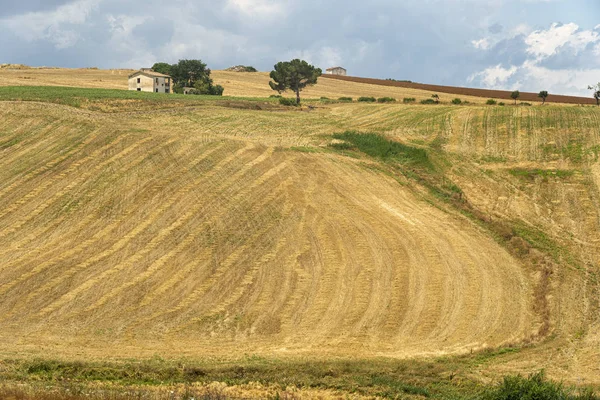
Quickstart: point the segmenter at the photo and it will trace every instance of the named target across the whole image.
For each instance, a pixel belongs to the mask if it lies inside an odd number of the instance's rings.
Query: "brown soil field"
[[[39,357],[95,360],[162,357],[211,358],[251,354],[263,357],[366,359],[376,357],[421,359],[512,347],[520,349],[492,363],[473,364],[470,372],[484,380],[506,373],[546,369],[551,377],[579,384],[600,384],[600,163],[600,112],[596,107],[550,106],[542,107],[434,106],[394,104],[324,104],[313,110],[225,106],[209,102],[164,112],[141,106],[139,112],[119,112],[118,100],[103,99],[85,109],[43,102],[0,101],[0,359]],[[375,156],[331,136],[345,131],[378,132],[390,141],[426,151],[435,171],[423,170]],[[260,83],[261,75],[215,72],[215,78],[228,80],[232,89],[250,95]],[[372,86],[323,78],[323,92],[351,95]],[[38,77],[54,84],[76,82],[70,72],[43,70]],[[107,72],[89,70],[100,79],[109,81]]]
[[[323,75],[323,78],[340,80],[346,82],[350,82],[384,86],[408,89],[423,90],[436,93],[442,93],[453,94],[461,96],[469,96],[503,100],[507,102],[515,101],[510,97],[512,92],[508,91],[484,89],[446,86],[387,80],[346,76],[327,75]],[[592,98],[581,97],[573,96],[557,95],[550,93],[545,103],[579,104],[588,105],[596,105],[596,101]],[[520,92],[520,97],[518,101],[535,102],[542,102],[537,93]]]

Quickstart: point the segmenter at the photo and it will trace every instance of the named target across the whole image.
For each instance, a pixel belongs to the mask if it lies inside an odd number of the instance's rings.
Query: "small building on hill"
[[[347,71],[345,68],[341,67],[337,66],[339,67],[334,67],[326,69],[326,74],[335,75],[347,76]]]
[[[153,70],[144,68],[130,75],[129,76],[129,90],[158,93],[171,93],[171,77],[167,75],[155,72]]]

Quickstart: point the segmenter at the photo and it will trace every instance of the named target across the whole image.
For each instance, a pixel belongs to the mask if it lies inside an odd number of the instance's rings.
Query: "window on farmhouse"
[[[159,91],[157,87],[156,92],[157,94]]]
[[[141,78],[137,78],[137,82],[138,84],[141,83]]]

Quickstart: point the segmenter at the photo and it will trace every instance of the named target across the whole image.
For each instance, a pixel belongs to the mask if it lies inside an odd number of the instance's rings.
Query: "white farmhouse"
[[[326,74],[335,75],[347,76],[347,71],[345,68],[341,67],[337,66],[339,67],[334,67],[326,69]]]
[[[150,69],[143,69],[134,73],[129,76],[129,90],[158,93],[171,93],[171,78],[170,76],[155,72]]]

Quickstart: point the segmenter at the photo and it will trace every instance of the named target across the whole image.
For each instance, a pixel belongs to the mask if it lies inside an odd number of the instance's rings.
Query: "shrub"
[[[273,98],[282,98],[282,96],[280,95],[271,95],[268,97]]]
[[[523,106],[532,106],[532,104],[527,102],[521,102],[520,105]]]
[[[558,383],[546,380],[544,372],[539,372],[526,378],[519,375],[506,377],[504,378],[503,382],[494,389],[486,393],[483,399],[490,400],[502,400],[525,399],[548,400],[566,400],[587,399],[591,400],[599,398],[591,391],[585,391],[577,394]]]
[[[329,100],[329,98],[327,97],[320,97],[320,100]]]
[[[372,97],[359,97],[358,102],[375,102],[377,101],[376,98]]]
[[[353,98],[351,97],[341,97],[337,100],[344,102],[352,102],[353,100]]]
[[[377,102],[382,103],[396,102],[396,100],[395,98],[387,97],[377,98]]]
[[[287,106],[298,106],[296,99],[280,97],[279,99],[279,103],[282,105]]]
[[[452,104],[458,105],[462,104],[462,100],[458,98],[453,99],[452,102],[451,100]]]
[[[404,98],[403,101],[403,103],[412,103],[416,102],[416,99],[414,98]]]
[[[499,106],[505,106],[505,103],[503,102],[498,103]]]
[[[423,100],[422,99],[421,104],[436,104],[436,101],[431,98]]]
[[[497,103],[497,101],[493,99],[488,99],[486,103],[488,105],[496,105]]]

